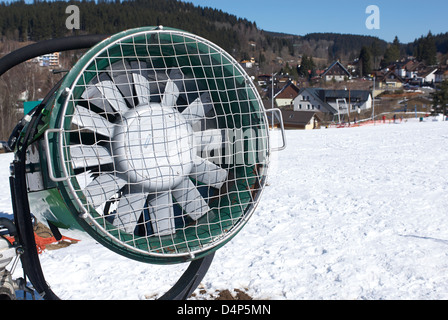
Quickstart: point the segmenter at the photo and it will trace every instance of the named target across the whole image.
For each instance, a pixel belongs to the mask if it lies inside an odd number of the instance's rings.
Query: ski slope
[[[448,122],[428,120],[421,122],[413,121],[355,128],[287,131],[287,149],[272,155],[269,181],[258,207],[250,221],[234,239],[216,253],[213,263],[193,299],[212,299],[217,290],[234,289],[244,290],[255,299],[297,300],[308,299],[448,299]],[[46,277],[54,292],[62,299],[155,299],[169,289],[188,265],[158,266],[132,261],[111,252],[79,232],[63,230],[62,234],[82,241],[63,249],[41,253],[41,261]],[[12,154],[2,154],[0,158],[0,179],[4,182],[0,188],[0,216],[13,217],[7,181]],[[19,268],[14,275],[18,277],[23,274]]]

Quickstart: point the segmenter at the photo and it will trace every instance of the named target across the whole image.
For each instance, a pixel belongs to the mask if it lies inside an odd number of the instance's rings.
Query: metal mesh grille
[[[115,243],[139,254],[150,255],[191,255],[221,244],[237,231],[250,217],[264,183],[268,159],[268,130],[260,98],[248,76],[228,54],[204,39],[177,30],[147,30],[122,37],[103,47],[79,69],[75,67],[77,73],[63,108],[64,129],[61,141],[65,166],[69,177],[68,183],[74,199],[94,229]]]

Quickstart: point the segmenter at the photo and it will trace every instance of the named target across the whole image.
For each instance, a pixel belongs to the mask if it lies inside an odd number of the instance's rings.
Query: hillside
[[[350,61],[358,57],[362,47],[375,47],[375,55],[382,56],[388,46],[387,42],[376,37],[346,34],[324,33],[313,33],[302,36],[271,32],[259,29],[255,23],[213,8],[195,6],[191,3],[182,2],[177,0],[126,0],[122,1],[101,0],[97,1],[69,1],[80,8],[80,29],[73,32],[81,34],[111,34],[133,27],[152,25],[162,25],[182,29],[200,35],[219,45],[238,59],[247,59],[253,56],[260,65],[261,71],[273,72],[280,57],[283,63],[298,64],[302,55],[310,56],[316,59],[316,67],[323,67],[335,60]],[[22,1],[0,3],[0,40],[35,41],[66,36],[73,33],[64,26],[68,16],[65,12],[68,2],[60,0],[50,1],[36,1],[29,3]],[[448,52],[448,33],[434,36],[439,53],[445,54]],[[417,46],[420,39],[416,39],[414,43],[402,44],[402,53],[411,54]]]
[[[65,21],[69,15],[64,12],[69,2],[60,0],[50,1],[34,1],[28,4],[24,1],[0,2],[0,57],[28,43],[75,34],[112,34],[123,30],[140,26],[161,25],[182,29],[199,35],[217,44],[232,55],[239,61],[254,57],[258,68],[247,69],[250,75],[267,74],[274,72],[294,73],[302,62],[302,56],[311,57],[314,65],[310,69],[323,70],[336,60],[346,64],[359,57],[362,48],[368,48],[374,69],[378,67],[390,44],[376,37],[346,34],[324,33],[313,33],[301,36],[284,33],[276,33],[259,29],[256,23],[212,8],[194,6],[193,4],[174,0],[133,0],[113,1],[109,0],[87,1],[69,1],[80,8],[80,29],[72,31],[65,28]],[[16,123],[15,115],[10,112],[11,106],[17,105],[17,96],[26,91],[31,92],[32,99],[41,99],[61,75],[53,75],[43,70],[20,66],[14,71],[4,75],[0,84],[0,139],[5,139]],[[440,61],[445,61],[442,55],[448,53],[448,34],[432,35],[430,39],[437,49]],[[422,37],[409,44],[400,44],[400,54],[404,56],[412,53],[429,42]],[[70,68],[80,55],[80,53],[64,53],[61,58],[63,62],[62,68]]]

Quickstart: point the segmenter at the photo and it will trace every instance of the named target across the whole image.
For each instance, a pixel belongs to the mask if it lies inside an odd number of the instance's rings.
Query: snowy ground
[[[218,290],[240,288],[256,299],[448,299],[448,147],[448,122],[424,121],[341,129],[326,129],[310,131],[287,131],[287,149],[275,154],[272,159],[269,184],[254,215],[246,226],[231,242],[217,252],[214,261],[201,286],[207,293],[201,295],[197,289],[195,299],[210,298]],[[60,250],[44,252],[40,257],[48,281],[57,295],[64,299],[152,299],[164,293],[180,275],[186,265],[166,266],[155,266],[128,260],[111,252],[80,233],[62,232],[67,236],[82,239],[79,243]],[[7,181],[9,161],[13,158],[9,155],[0,155],[0,179],[5,182],[0,190],[0,216],[12,217],[12,212]]]

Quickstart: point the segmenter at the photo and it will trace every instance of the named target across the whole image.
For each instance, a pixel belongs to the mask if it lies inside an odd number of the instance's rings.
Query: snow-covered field
[[[448,299],[448,122],[412,122],[343,129],[325,129],[310,131],[287,131],[287,149],[273,155],[268,186],[254,215],[246,226],[234,239],[216,253],[214,260],[200,287],[207,293],[196,292],[194,299],[207,299],[218,290],[238,288],[245,291],[255,299]],[[64,235],[83,240],[66,248],[41,254],[42,265],[47,279],[54,292],[63,299],[153,299],[165,292],[188,265],[158,266],[131,261],[111,252],[81,233],[64,231]],[[13,155],[0,155],[0,179],[4,182],[0,190],[0,216],[12,217],[8,182],[8,167]],[[21,276],[20,267],[15,274]]]

